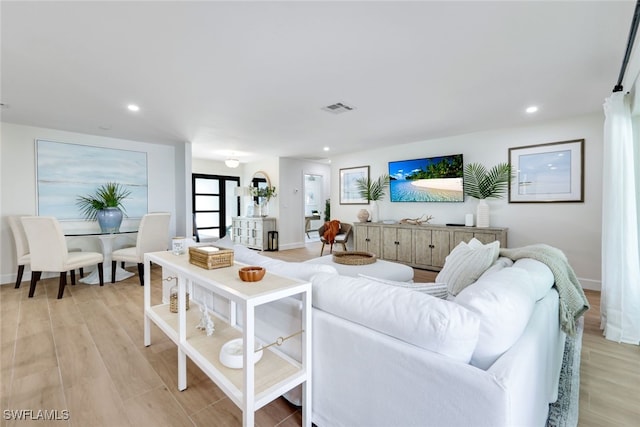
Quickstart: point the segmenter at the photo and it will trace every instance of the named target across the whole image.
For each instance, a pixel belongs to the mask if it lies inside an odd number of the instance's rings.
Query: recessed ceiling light
[[[140,107],[138,105],[132,104],[130,104],[126,107],[131,111],[136,112],[140,110]]]
[[[322,149],[325,151],[330,151],[330,148],[326,146]]]
[[[532,114],[538,111],[538,107],[536,106],[531,106],[525,109],[526,113]]]

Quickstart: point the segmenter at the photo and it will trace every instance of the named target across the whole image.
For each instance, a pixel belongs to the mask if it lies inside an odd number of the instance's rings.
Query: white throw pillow
[[[495,241],[491,243],[484,245],[474,237],[469,243],[462,242],[456,246],[446,258],[444,266],[435,279],[439,283],[447,283],[449,294],[456,296],[466,287],[477,280],[497,259],[499,254],[499,241]]]
[[[396,286],[419,292],[439,298],[446,299],[448,295],[447,285],[442,283],[412,283],[393,281],[369,276],[359,273],[358,276],[369,280],[393,286]]]
[[[480,279],[460,292],[455,300],[456,303],[479,315],[480,321],[480,332],[479,339],[471,360],[471,364],[485,370],[489,368],[494,362],[518,340],[529,321],[535,305],[535,291],[528,272],[520,268],[510,267]]]
[[[361,278],[327,274],[317,274],[312,279],[313,291],[312,304],[316,308],[406,342],[413,345],[441,354],[461,362],[468,363],[478,340],[479,322],[477,315],[457,304],[399,287],[391,286]]]

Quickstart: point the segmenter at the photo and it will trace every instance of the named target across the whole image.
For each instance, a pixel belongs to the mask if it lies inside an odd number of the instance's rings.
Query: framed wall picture
[[[147,154],[142,152],[44,140],[35,140],[36,158],[36,180],[37,210],[39,216],[54,216],[59,220],[84,220],[83,214],[77,204],[77,197],[92,193],[101,185],[111,182],[118,183],[131,193],[123,202],[128,218],[140,218],[148,212],[148,179]]]
[[[520,147],[509,148],[509,162],[513,173],[509,187],[509,203],[539,203],[562,202],[584,202],[584,139],[573,140]]]
[[[367,204],[369,203],[367,199],[362,197],[359,192],[357,186],[356,181],[362,178],[369,179],[369,166],[361,166],[357,167],[340,169],[339,172],[340,198],[339,203],[348,205],[351,204],[355,205],[360,204]]]

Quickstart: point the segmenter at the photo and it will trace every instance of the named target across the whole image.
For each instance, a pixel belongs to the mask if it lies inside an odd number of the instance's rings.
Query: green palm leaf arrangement
[[[383,174],[376,180],[371,180],[369,177],[365,178],[360,178],[356,180],[356,186],[360,196],[368,201],[377,201],[383,198],[386,190],[389,185],[390,179],[389,174]]]
[[[478,199],[495,198],[502,198],[503,193],[507,191],[510,179],[512,175],[511,170],[511,166],[507,163],[501,163],[488,170],[482,165],[478,163],[468,163],[464,169],[464,191],[467,195]]]
[[[125,213],[127,213],[123,205],[123,201],[132,193],[120,184],[113,182],[108,182],[108,183],[101,185],[94,194],[86,196],[79,196],[77,199],[77,205],[80,209],[84,217],[89,220],[95,220],[99,211],[109,207],[117,207]]]

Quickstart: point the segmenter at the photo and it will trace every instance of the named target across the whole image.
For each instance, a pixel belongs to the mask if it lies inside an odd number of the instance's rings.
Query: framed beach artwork
[[[368,204],[368,200],[360,195],[357,185],[357,180],[362,178],[369,179],[369,166],[361,166],[357,167],[339,169],[339,178],[340,194],[339,203],[347,205]]]
[[[509,203],[540,203],[563,202],[584,202],[584,139],[573,140],[520,147],[509,148],[509,161],[513,174],[509,186]]]
[[[141,152],[43,140],[36,140],[36,175],[38,216],[53,216],[60,220],[83,220],[84,218],[77,204],[78,196],[94,193],[99,186],[109,182],[117,182],[131,192],[130,196],[123,202],[127,218],[140,218],[147,213],[148,188],[147,167],[147,154]]]

